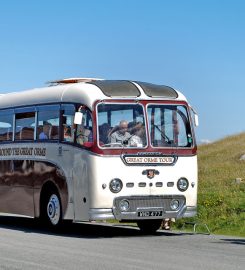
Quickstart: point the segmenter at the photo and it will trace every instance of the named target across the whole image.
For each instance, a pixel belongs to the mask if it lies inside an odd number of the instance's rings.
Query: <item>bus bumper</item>
[[[89,214],[89,220],[102,220],[111,219],[115,219],[115,217],[112,212],[112,209],[111,208],[107,209],[103,209],[93,208],[94,209],[90,209]]]
[[[186,218],[193,217],[197,215],[197,208],[195,207],[187,207],[186,211],[183,216],[184,217]]]
[[[140,196],[118,197],[114,199],[113,208],[104,209],[100,209],[96,208],[90,209],[89,214],[90,220],[104,220],[108,219],[125,220],[130,220],[134,221],[145,219],[157,219],[174,218],[178,219],[184,217],[188,217],[194,215],[195,212],[193,208],[186,206],[185,197],[180,195],[172,196],[146,196],[148,197]],[[129,207],[127,210],[119,208],[125,200],[129,203]],[[175,209],[171,209],[171,203],[177,200],[180,206]]]

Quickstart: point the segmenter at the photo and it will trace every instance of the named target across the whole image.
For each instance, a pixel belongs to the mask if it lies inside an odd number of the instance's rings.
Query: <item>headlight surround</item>
[[[173,199],[170,204],[170,206],[171,210],[175,211],[178,210],[178,209],[180,205],[180,204],[179,200]]]
[[[124,212],[129,210],[129,201],[125,199],[124,199],[120,201],[119,206],[121,211]]]
[[[115,178],[111,180],[109,186],[111,192],[116,193],[120,192],[122,190],[123,184],[121,180],[117,178]]]
[[[187,190],[189,186],[189,183],[187,179],[185,178],[180,178],[177,183],[177,188],[178,186],[179,191],[183,192]]]

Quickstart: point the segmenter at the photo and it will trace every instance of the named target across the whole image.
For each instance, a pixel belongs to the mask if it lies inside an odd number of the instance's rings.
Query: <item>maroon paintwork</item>
[[[0,160],[0,212],[24,215],[35,217],[39,217],[40,213],[40,196],[43,185],[48,181],[53,182],[57,188],[61,199],[62,208],[63,217],[66,211],[68,202],[68,190],[65,177],[63,171],[61,170],[55,165],[48,162],[28,160]]]

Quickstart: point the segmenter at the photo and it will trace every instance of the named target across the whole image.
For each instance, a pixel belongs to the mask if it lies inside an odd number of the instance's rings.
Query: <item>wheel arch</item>
[[[56,190],[60,198],[61,204],[62,213],[62,217],[63,219],[65,215],[68,207],[68,189],[67,180],[62,170],[55,165],[49,163],[49,168],[52,167],[52,171],[47,175],[43,175],[43,177],[39,177],[35,180],[34,185],[34,203],[35,217],[40,217],[41,204],[41,200],[42,200],[44,195],[50,190]]]

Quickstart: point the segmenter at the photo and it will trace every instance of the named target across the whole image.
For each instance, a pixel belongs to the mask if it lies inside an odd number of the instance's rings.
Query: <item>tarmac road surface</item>
[[[245,238],[196,234],[176,232],[159,231],[153,236],[143,236],[137,228],[122,225],[104,224],[68,224],[58,232],[53,233],[41,228],[33,219],[6,217],[0,216],[0,269],[36,269],[87,269],[112,270],[127,269],[145,269],[149,270],[153,269],[210,270],[220,270],[245,269]]]

